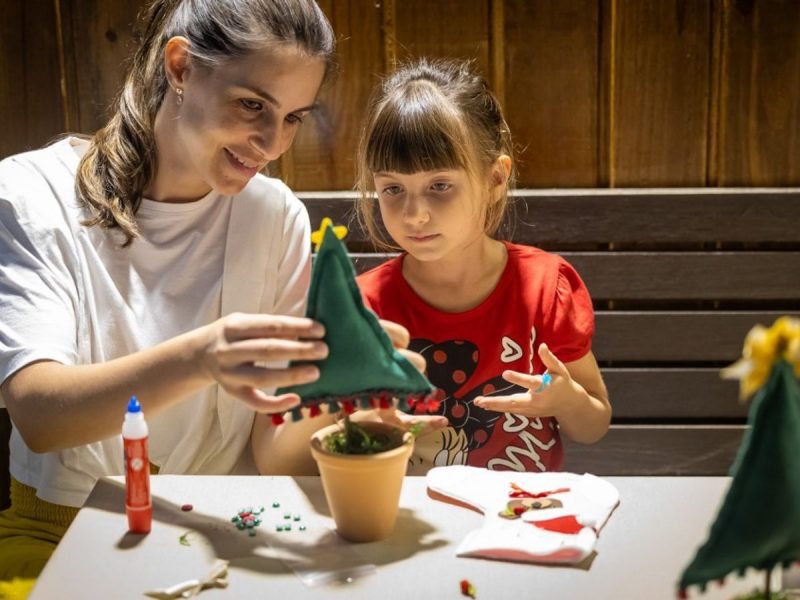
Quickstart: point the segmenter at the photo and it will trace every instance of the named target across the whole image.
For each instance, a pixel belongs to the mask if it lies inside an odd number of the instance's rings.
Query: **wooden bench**
[[[649,190],[521,191],[516,195],[513,240],[561,253],[577,268],[593,296],[598,321],[594,349],[609,389],[614,409],[613,427],[604,440],[593,446],[568,445],[566,469],[610,475],[649,474],[653,475],[722,474],[727,473],[743,433],[746,410],[737,400],[737,383],[719,379],[719,369],[739,357],[745,333],[756,323],[771,324],[780,314],[800,315],[800,189],[757,189],[723,190],[707,189]],[[371,245],[352,220],[353,193],[300,193],[316,228],[325,215],[351,227],[347,242],[359,272],[385,261],[388,255],[371,252]],[[0,409],[0,466],[0,508],[8,503],[8,437],[10,429],[6,411]]]
[[[781,314],[800,315],[800,189],[648,189],[630,190],[518,191],[511,239],[559,253],[577,268],[592,294],[596,312],[596,334],[593,347],[609,389],[614,411],[612,428],[602,442],[588,447],[568,443],[566,469],[609,475],[707,475],[728,473],[745,428],[746,408],[738,402],[738,383],[719,379],[719,369],[739,358],[745,334],[757,323],[770,324]],[[325,215],[350,227],[347,244],[359,273],[383,262],[389,255],[375,252],[353,219],[354,193],[301,193],[315,229]]]

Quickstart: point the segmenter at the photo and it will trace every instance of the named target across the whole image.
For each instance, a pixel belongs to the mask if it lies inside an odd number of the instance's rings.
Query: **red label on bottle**
[[[126,505],[133,507],[144,507],[150,503],[149,474],[150,469],[147,448],[147,438],[133,440],[124,440],[124,449],[126,476]]]

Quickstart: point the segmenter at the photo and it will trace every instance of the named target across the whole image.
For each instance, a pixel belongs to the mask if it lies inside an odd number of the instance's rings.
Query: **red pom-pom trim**
[[[316,417],[320,415],[322,411],[321,410],[320,406],[318,404],[314,404],[310,406],[309,418],[310,417]]]
[[[441,401],[433,397],[429,397],[426,402],[426,408],[427,412],[432,413],[438,412],[440,408]]]
[[[274,413],[272,414],[271,415],[271,420],[272,424],[276,426],[280,425],[284,423],[284,419],[281,413]]]
[[[355,410],[352,400],[348,399],[346,399],[341,402],[342,408],[346,415],[347,414],[352,414]]]
[[[387,409],[391,408],[391,405],[388,398],[386,393],[381,393],[380,397],[379,398],[379,405],[380,409]]]

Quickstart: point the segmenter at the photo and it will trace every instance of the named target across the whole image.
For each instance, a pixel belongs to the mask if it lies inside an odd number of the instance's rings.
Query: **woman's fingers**
[[[231,367],[242,363],[297,360],[321,360],[328,356],[328,347],[324,342],[307,340],[294,340],[279,338],[256,338],[238,341],[221,348],[217,352],[219,363],[224,367]]]
[[[243,386],[244,387],[226,389],[229,393],[242,401],[258,413],[268,413],[285,412],[295,407],[300,403],[300,397],[296,394],[283,394],[279,396],[269,395],[258,389],[253,387]]]
[[[309,318],[282,316],[262,314],[254,314],[234,313],[224,318],[223,337],[227,342],[232,343],[240,340],[258,338],[320,339],[324,337],[325,329],[322,324]]]
[[[309,383],[317,380],[320,374],[319,368],[313,365],[300,365],[284,368],[271,368],[245,364],[223,371],[223,384],[227,386],[240,387],[273,388]]]

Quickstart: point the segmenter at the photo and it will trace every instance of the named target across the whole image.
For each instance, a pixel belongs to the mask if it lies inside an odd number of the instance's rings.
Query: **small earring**
[[[176,102],[179,107],[182,104],[183,100],[183,92],[182,88],[175,88],[175,92],[177,96]]]

